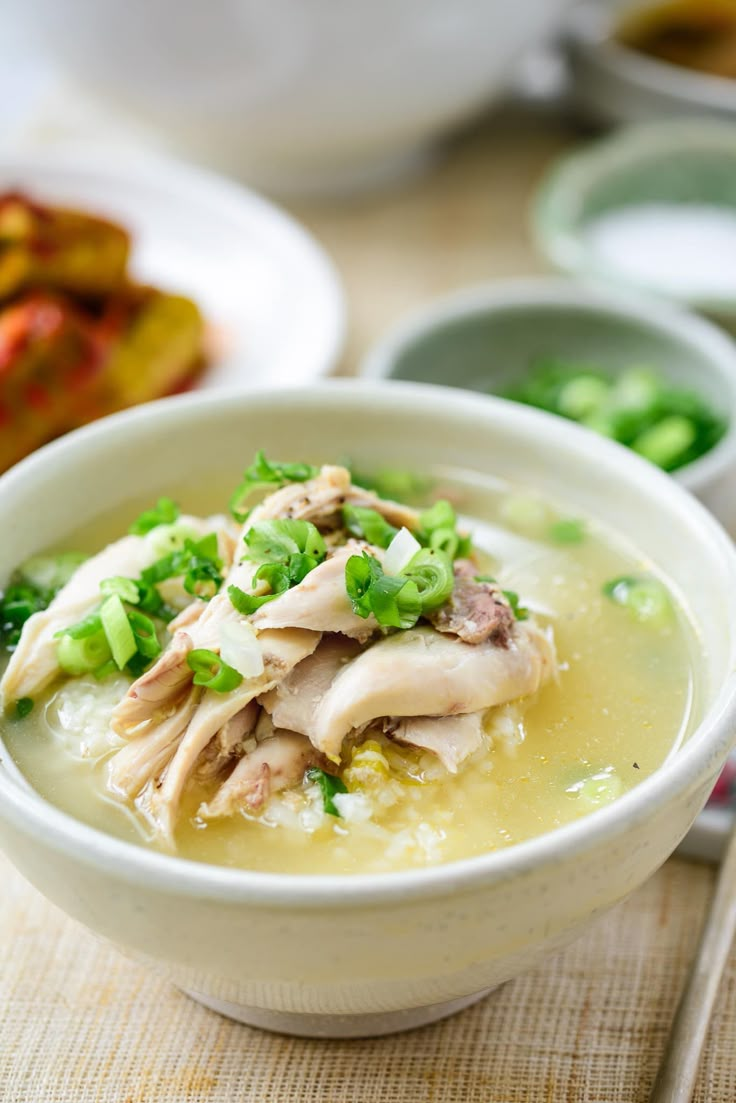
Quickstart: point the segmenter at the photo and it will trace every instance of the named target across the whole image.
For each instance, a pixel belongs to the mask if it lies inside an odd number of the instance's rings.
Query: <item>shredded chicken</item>
[[[273,793],[292,787],[301,782],[305,772],[309,767],[323,762],[322,757],[305,736],[271,727],[267,735],[263,736],[263,726],[259,725],[261,738],[256,747],[243,757],[209,803],[201,805],[199,815],[206,819],[231,815],[241,809],[256,811],[262,807]]]
[[[351,730],[383,716],[449,716],[484,710],[536,692],[554,669],[554,650],[547,636],[528,621],[517,625],[507,648],[501,648],[489,641],[475,645],[439,633],[428,627],[420,627],[386,637],[367,649],[341,671],[324,697],[312,738],[315,745],[333,761],[338,761],[343,740]]]
[[[384,731],[399,742],[430,751],[436,755],[449,773],[455,774],[463,763],[481,747],[483,739],[483,711],[454,716],[391,718],[384,722]]]
[[[345,566],[348,558],[371,546],[355,541],[349,541],[307,575],[301,583],[263,606],[252,616],[252,623],[257,629],[296,627],[318,631],[339,633],[365,643],[379,628],[374,616],[363,618],[354,613],[345,587]],[[371,552],[382,559],[382,552],[371,547]]]

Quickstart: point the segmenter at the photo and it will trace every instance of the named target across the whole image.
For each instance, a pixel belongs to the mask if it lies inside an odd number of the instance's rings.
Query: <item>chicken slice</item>
[[[278,686],[258,699],[270,715],[275,726],[312,737],[323,698],[342,668],[361,651],[358,642],[337,635],[330,635],[323,638],[315,651],[296,666]]]
[[[232,764],[233,759],[243,754],[247,743],[255,741],[254,733],[261,710],[255,700],[250,700],[247,705],[227,721],[209,742],[202,753],[196,767],[196,776],[198,781],[206,781],[216,778],[227,766]]]
[[[553,672],[555,659],[553,646],[549,638],[530,621],[516,624],[507,649],[496,646],[490,641],[480,644],[469,644],[455,637],[442,635],[431,628],[417,628],[386,637],[365,650],[339,673],[323,700],[314,730],[313,743],[333,761],[338,761],[342,742],[349,731],[382,716],[443,716],[476,712],[534,693]]]
[[[202,694],[201,688],[193,687],[182,702],[164,719],[154,727],[147,726],[145,732],[119,750],[108,762],[107,787],[114,795],[133,800],[147,785],[159,777],[171,760],[196,709]]]
[[[251,514],[247,527],[268,519],[292,518],[310,521],[320,528],[342,528],[340,513],[345,504],[369,507],[379,512],[393,525],[415,529],[419,526],[418,512],[395,502],[381,499],[371,491],[352,485],[350,473],[345,467],[324,465],[317,476],[303,483],[291,483],[278,490],[267,498]]]
[[[448,772],[455,774],[462,763],[479,749],[483,741],[483,711],[452,716],[392,718],[384,726],[384,730],[396,741],[430,751],[438,757]]]
[[[255,812],[262,808],[272,794],[299,784],[308,768],[324,760],[305,736],[293,732],[276,729],[272,735],[257,744],[256,748],[244,756],[210,802],[199,807],[199,815],[209,819],[228,816],[242,809]]]
[[[258,629],[296,627],[322,632],[339,633],[364,642],[379,628],[373,614],[364,619],[354,613],[347,593],[345,579],[345,565],[351,555],[358,554],[369,545],[351,540],[308,574],[301,583],[261,607],[251,618],[253,626]],[[372,554],[382,555],[380,550],[371,548]]]
[[[19,643],[11,658],[0,685],[0,694],[6,704],[23,697],[33,697],[45,688],[58,674],[56,633],[78,622],[95,610],[101,599],[100,582],[115,575],[135,579],[161,555],[155,529],[145,536],[125,536],[83,563],[44,611],[34,614],[24,625]],[[201,518],[183,515],[178,523],[202,535],[217,530],[221,553],[232,547],[232,538],[226,530],[229,524],[223,517]]]
[[[498,584],[477,580],[478,569],[470,560],[458,560],[455,564],[455,579],[453,591],[449,600],[426,617],[439,632],[455,635],[466,642],[474,644],[490,639],[500,646],[507,646],[515,621],[513,612],[507,599]]]
[[[187,781],[195,769],[199,757],[213,736],[252,700],[275,687],[295,666],[314,651],[320,639],[319,633],[296,630],[264,631],[259,637],[264,663],[263,673],[257,677],[244,680],[235,690],[224,694],[206,690],[163,778],[163,783],[153,796],[152,811],[164,834],[170,838],[172,836],[181,796]]]

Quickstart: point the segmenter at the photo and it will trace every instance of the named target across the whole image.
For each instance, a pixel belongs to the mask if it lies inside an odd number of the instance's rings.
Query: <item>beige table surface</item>
[[[537,971],[508,984],[471,1009],[443,1023],[391,1039],[334,1043],[281,1038],[239,1026],[203,1009],[94,938],[45,901],[0,858],[0,1103],[262,1103],[613,1103],[646,1100],[714,880],[710,868],[674,858],[634,896],[597,923],[587,936]],[[351,371],[372,340],[407,309],[446,290],[490,278],[532,272],[539,267],[525,232],[526,205],[539,172],[554,152],[573,140],[557,123],[506,113],[459,139],[431,174],[386,195],[330,206],[292,206],[333,254],[346,282],[352,320],[345,368]],[[736,1102],[736,960],[734,956],[722,987],[695,1098],[698,1103]]]

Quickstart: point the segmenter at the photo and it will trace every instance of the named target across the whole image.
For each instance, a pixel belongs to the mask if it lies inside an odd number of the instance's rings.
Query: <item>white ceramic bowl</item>
[[[497,400],[437,388],[348,382],[278,393],[204,394],[150,405],[82,429],[32,456],[0,479],[0,525],[13,536],[0,544],[0,579],[21,559],[62,538],[69,528],[134,495],[155,493],[194,468],[240,469],[258,446],[278,456],[321,458],[349,453],[361,462],[391,462],[423,469],[440,463],[510,476],[566,498],[580,508],[634,537],[641,550],[663,568],[688,600],[700,637],[706,673],[700,726],[680,751],[636,789],[589,817],[506,850],[422,871],[348,877],[251,873],[186,862],[115,840],[60,813],[18,781],[7,767],[0,769],[0,842],[20,871],[59,907],[209,1006],[250,1023],[293,1033],[334,1036],[377,1034],[426,1023],[464,1006],[573,938],[598,914],[638,887],[670,854],[702,808],[731,744],[736,723],[736,551],[712,517],[676,483],[628,452],[555,418]]]
[[[160,130],[176,147],[261,183],[287,189],[344,188],[374,182],[411,162],[428,142],[487,103],[500,91],[522,49],[547,31],[571,0],[456,0],[451,5],[444,0],[241,0],[137,0],[123,5],[115,0],[26,0],[15,18],[24,18],[51,55],[96,93]]]
[[[596,364],[615,375],[634,364],[651,366],[678,385],[697,391],[730,421],[725,437],[710,452],[675,473],[677,480],[702,500],[731,531],[736,531],[736,498],[732,490],[736,473],[736,345],[712,323],[655,298],[562,279],[516,279],[473,287],[435,301],[402,321],[370,351],[360,368],[366,378],[425,382],[501,394],[528,373],[531,363],[540,356],[559,357]],[[570,251],[575,248],[572,228],[566,238]]]

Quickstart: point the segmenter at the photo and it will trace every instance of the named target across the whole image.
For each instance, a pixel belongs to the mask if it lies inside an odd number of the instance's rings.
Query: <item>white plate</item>
[[[59,149],[6,153],[0,156],[0,190],[19,189],[44,202],[63,204],[99,213],[122,223],[133,235],[131,269],[136,278],[191,297],[199,304],[214,334],[218,353],[199,386],[245,385],[284,386],[306,383],[333,370],[343,346],[345,315],[342,288],[331,262],[311,237],[282,211],[243,187],[198,168],[157,155],[98,154],[71,146]]]

